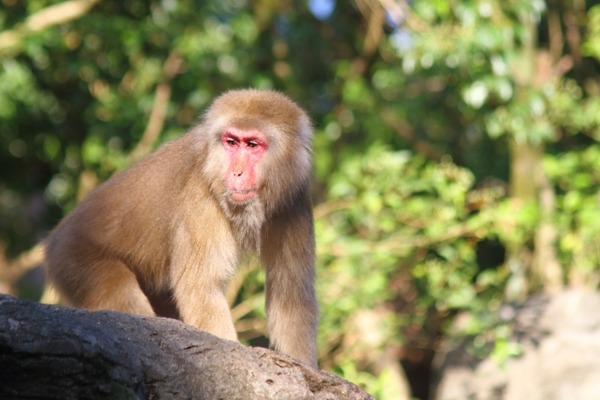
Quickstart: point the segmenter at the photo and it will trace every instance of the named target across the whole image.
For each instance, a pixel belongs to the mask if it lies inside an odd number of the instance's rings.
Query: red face
[[[231,198],[234,202],[243,202],[254,197],[259,189],[259,179],[257,175],[257,166],[268,147],[266,138],[259,130],[245,130],[234,128],[228,128],[221,137],[222,144],[227,152],[229,165],[227,171],[225,182]]]

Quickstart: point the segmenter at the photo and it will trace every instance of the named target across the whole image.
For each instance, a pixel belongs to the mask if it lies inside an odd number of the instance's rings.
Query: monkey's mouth
[[[233,201],[236,202],[241,203],[251,199],[252,198],[257,194],[257,190],[255,189],[250,189],[246,190],[238,190],[230,192],[230,196]]]

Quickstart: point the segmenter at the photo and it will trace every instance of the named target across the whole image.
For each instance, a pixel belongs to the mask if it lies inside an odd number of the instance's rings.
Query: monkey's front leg
[[[205,287],[200,285],[190,292],[186,288],[182,291],[175,290],[176,299],[182,321],[221,338],[234,341],[238,340],[227,301],[225,296],[222,291]]]
[[[266,266],[266,303],[268,322],[271,344],[277,350],[297,358],[317,368],[316,343],[316,334],[318,315],[318,308],[314,288],[314,241],[312,231],[312,218],[306,213],[303,217],[301,213],[274,224],[276,235],[270,235],[271,242],[269,246],[263,246],[262,257]]]
[[[182,321],[224,339],[237,341],[237,336],[232,319],[231,314],[224,291],[225,285],[225,278],[216,270],[206,265],[186,265],[178,280],[173,283],[173,292],[180,316]]]
[[[273,280],[273,273],[267,273],[267,310],[269,331],[272,345],[277,350],[297,358],[317,368],[316,353],[316,330],[318,311],[313,289],[308,283],[306,277],[312,273],[307,271],[305,276],[299,277],[292,277],[290,271],[285,271],[277,280]]]
[[[178,252],[171,257],[171,285],[180,316],[182,321],[224,339],[237,341],[237,336],[225,294],[225,290],[235,261],[234,252],[227,252],[226,240],[221,240],[222,246],[208,246],[208,243],[200,243],[189,240],[189,236],[185,235],[185,231],[181,231],[178,237]]]

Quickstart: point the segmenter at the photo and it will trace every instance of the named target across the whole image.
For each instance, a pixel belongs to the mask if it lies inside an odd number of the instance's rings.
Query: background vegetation
[[[473,352],[490,353],[501,359],[519,352],[510,342],[510,321],[503,321],[498,310],[503,301],[519,302],[532,293],[574,287],[598,288],[600,261],[600,84],[598,79],[600,52],[600,8],[591,1],[441,0],[310,0],[121,1],[107,0],[0,0],[0,244],[5,258],[0,263],[0,290],[38,300],[42,294],[35,271],[22,276],[39,258],[39,251],[28,251],[95,185],[192,125],[214,96],[229,88],[246,87],[274,88],[288,93],[309,111],[316,127],[314,192],[318,250],[318,290],[322,313],[319,340],[321,366],[364,386],[380,399],[403,398],[410,384],[413,397],[426,399],[430,362],[444,337],[470,337]],[[232,287],[233,314],[242,337],[254,343],[263,341],[262,272],[250,264]],[[451,323],[461,314],[461,326]]]

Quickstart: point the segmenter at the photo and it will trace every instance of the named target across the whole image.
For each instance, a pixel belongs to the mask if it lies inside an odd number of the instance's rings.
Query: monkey
[[[315,239],[310,190],[312,167],[312,125],[306,112],[286,95],[272,90],[240,89],[226,92],[217,97],[202,115],[198,124],[178,138],[165,143],[152,153],[125,170],[117,173],[96,188],[60,222],[45,240],[45,264],[48,276],[66,305],[92,310],[113,310],[147,316],[175,316],[185,323],[225,339],[237,341],[237,336],[225,294],[229,282],[241,258],[256,255],[265,268],[265,283],[267,324],[271,347],[316,367],[316,336],[318,309],[314,288]]]

